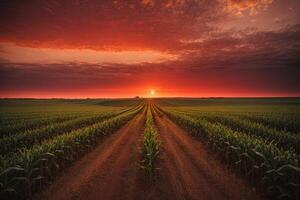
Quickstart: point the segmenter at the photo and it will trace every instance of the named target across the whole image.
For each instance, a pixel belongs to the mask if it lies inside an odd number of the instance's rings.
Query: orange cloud
[[[149,6],[153,6],[155,2],[153,1],[155,0],[141,0],[141,3],[146,6],[149,5]]]
[[[257,14],[259,9],[264,8],[268,6],[273,3],[273,0],[228,0],[227,3],[227,8],[229,12],[231,12],[236,15],[239,16],[243,15],[244,10],[245,11],[248,11],[250,15],[255,15]]]
[[[73,62],[96,63],[104,63],[127,64],[150,63],[156,63],[163,62],[171,60],[176,60],[177,56],[163,52],[151,50],[131,51],[111,51],[84,49],[65,49],[45,48],[41,48],[23,47],[10,43],[0,43],[1,50],[0,53],[0,57],[5,60],[13,62],[26,63],[50,63]]]

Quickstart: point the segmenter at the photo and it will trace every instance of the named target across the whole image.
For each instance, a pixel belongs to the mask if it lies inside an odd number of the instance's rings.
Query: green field
[[[300,127],[300,98],[294,98],[244,98],[222,99],[159,98],[155,99],[119,99],[113,100],[103,99],[70,100],[62,99],[46,100],[24,99],[0,100],[0,183],[1,195],[15,199],[32,197],[35,192],[40,190],[64,169],[87,152],[91,150],[100,142],[103,137],[111,134],[117,130],[143,110],[147,109],[145,120],[145,129],[143,133],[142,167],[152,178],[155,167],[155,161],[159,155],[159,148],[164,145],[159,140],[159,131],[155,128],[157,121],[153,120],[154,116],[160,116],[165,115],[193,136],[205,142],[220,158],[223,162],[269,197],[293,199],[299,195]]]

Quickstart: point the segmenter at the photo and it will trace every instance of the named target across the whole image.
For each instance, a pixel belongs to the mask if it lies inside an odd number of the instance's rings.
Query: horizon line
[[[181,98],[200,99],[231,99],[240,98],[244,99],[257,98],[300,98],[300,96],[225,96],[221,96],[201,97],[181,96],[170,96],[150,97],[144,97],[140,96],[138,97],[95,97],[91,98],[89,97],[75,98],[55,97],[44,98],[32,97],[1,97],[0,100],[46,100],[58,100],[62,99],[67,100],[88,100],[107,99],[150,99],[169,98]]]

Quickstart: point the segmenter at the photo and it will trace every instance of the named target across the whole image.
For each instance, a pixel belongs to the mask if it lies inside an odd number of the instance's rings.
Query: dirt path
[[[235,176],[210,153],[205,146],[197,139],[190,136],[162,113],[159,114],[154,112],[155,121],[162,141],[159,165],[161,169],[159,173],[159,184],[157,192],[166,194],[165,195],[164,199],[202,199],[207,200],[212,199],[216,200],[229,199],[235,199],[239,200],[244,199],[260,199],[249,187],[246,183]]]
[[[141,138],[142,129],[143,129],[145,121],[145,112],[141,112],[123,127],[121,129],[105,140],[95,149],[76,162],[69,168],[48,188],[43,192],[36,195],[35,199],[51,199],[56,200],[69,199],[82,199],[86,200],[91,199],[133,199],[136,194],[137,177],[140,172],[139,161]]]

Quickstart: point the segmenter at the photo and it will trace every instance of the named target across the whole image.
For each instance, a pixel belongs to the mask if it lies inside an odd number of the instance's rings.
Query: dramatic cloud
[[[300,96],[300,90],[300,22],[300,4],[298,0],[156,0],[107,1],[83,0],[72,1],[44,0],[21,1],[12,0],[5,0],[0,2],[0,89],[2,97],[10,96],[19,97],[41,96],[90,97],[146,95],[149,89],[156,88],[159,95],[181,96]]]
[[[182,2],[178,1],[142,1],[138,0],[126,1],[106,1],[84,0],[72,1],[74,0],[58,1],[54,0],[42,1],[38,0],[29,2],[9,0],[1,2],[1,30],[1,35],[2,41],[13,41],[20,45],[37,46],[43,46],[65,48],[75,47],[80,48],[113,49],[122,49],[169,48],[178,42],[178,38],[188,38],[205,31],[209,30],[207,23],[218,18],[217,14],[218,4],[216,0],[206,1],[195,0]]]
[[[239,16],[243,15],[243,13],[244,11],[248,11],[250,15],[256,15],[260,9],[264,9],[274,1],[272,0],[229,0],[228,3],[228,7],[227,5],[228,10],[234,13]]]
[[[175,55],[168,54],[168,53],[150,50],[138,51],[98,51],[90,49],[64,49],[42,48],[22,47],[18,46],[9,43],[5,43],[0,46],[2,50],[0,53],[2,59],[13,62],[28,63],[51,63],[74,62],[103,63],[118,63],[131,64],[145,62],[145,63],[149,62],[152,63],[178,59]]]
[[[269,67],[267,66],[276,67],[300,66],[300,24],[283,29],[276,32],[249,32],[251,33],[242,32],[222,33],[213,38],[202,41],[189,42],[184,44],[181,48],[186,50],[188,49],[190,53],[186,54],[185,60],[191,62],[196,62],[197,64],[212,67],[220,66],[223,67],[233,67],[237,68],[250,67],[256,67],[260,66]]]

